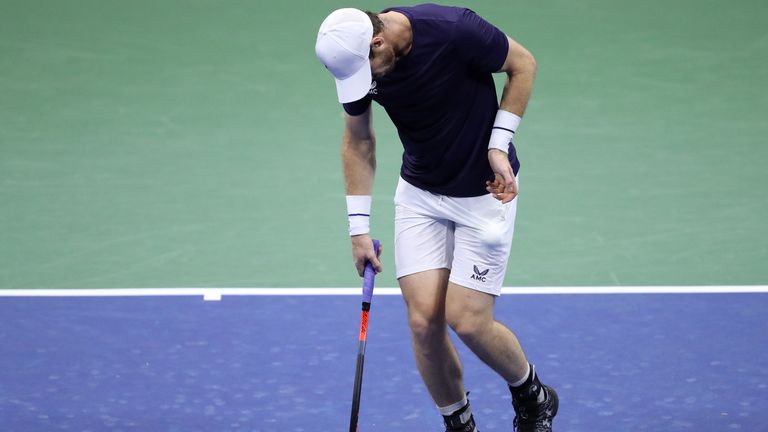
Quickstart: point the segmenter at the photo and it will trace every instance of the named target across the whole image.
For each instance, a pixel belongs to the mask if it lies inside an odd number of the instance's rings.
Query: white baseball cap
[[[373,34],[373,26],[371,20],[365,12],[352,8],[344,8],[333,11],[322,23],[319,30],[315,48],[317,57],[323,64],[335,77],[339,102],[344,103],[354,102],[364,97],[371,87],[372,75],[369,60],[370,45]]]

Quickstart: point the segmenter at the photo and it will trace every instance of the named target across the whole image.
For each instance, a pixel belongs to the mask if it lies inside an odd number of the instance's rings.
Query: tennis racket
[[[359,343],[353,392],[351,414],[350,419],[349,432],[357,432],[363,374],[363,370],[366,346],[369,315],[374,286],[375,272],[371,263],[367,261],[364,271],[363,282],[362,309],[360,326]],[[379,250],[379,240],[372,240],[375,253]]]

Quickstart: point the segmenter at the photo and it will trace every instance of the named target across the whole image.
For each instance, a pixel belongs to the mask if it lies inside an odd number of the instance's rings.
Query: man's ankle
[[[539,380],[535,370],[535,366],[530,363],[528,375],[516,386],[509,385],[510,391],[514,400],[520,403],[532,404],[535,403],[543,403],[546,399],[546,390]]]
[[[462,400],[454,404],[444,407],[437,407],[443,417],[446,428],[446,432],[477,432],[477,430],[469,402],[466,395]]]

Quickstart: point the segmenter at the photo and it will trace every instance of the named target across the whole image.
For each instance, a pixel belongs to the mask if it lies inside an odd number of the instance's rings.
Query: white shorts
[[[434,194],[415,187],[400,178],[395,195],[395,265],[397,278],[428,270],[446,268],[451,270],[449,280],[461,286],[496,296],[500,295],[512,242],[516,212],[517,198],[504,205],[490,194],[475,197],[459,198]]]

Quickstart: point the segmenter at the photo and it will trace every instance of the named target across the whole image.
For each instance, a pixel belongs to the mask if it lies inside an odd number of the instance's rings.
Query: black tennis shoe
[[[512,402],[516,415],[513,422],[513,430],[517,432],[552,432],[552,421],[558,412],[559,400],[558,396],[554,389],[548,386],[535,383],[528,389],[532,394],[537,394],[542,390],[545,396],[543,402],[538,402],[537,398],[525,398],[518,394],[516,398],[514,388]],[[537,388],[539,384],[542,388]]]

